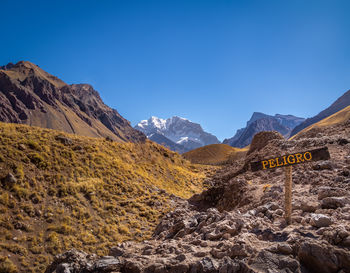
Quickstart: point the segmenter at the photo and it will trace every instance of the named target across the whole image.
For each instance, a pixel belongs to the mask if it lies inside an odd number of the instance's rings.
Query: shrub
[[[14,273],[18,272],[17,268],[13,262],[11,260],[6,257],[1,257],[0,260],[0,273]]]
[[[32,140],[28,140],[27,143],[28,147],[34,150],[40,151],[41,149],[40,145],[36,142]]]
[[[37,153],[32,153],[28,154],[28,156],[31,162],[39,168],[44,168],[48,165],[47,164],[42,156]]]
[[[128,227],[124,225],[119,225],[118,230],[120,234],[126,235],[130,235],[130,233]]]
[[[9,197],[7,192],[5,192],[1,194],[0,197],[0,203],[6,206],[8,206],[9,202]]]

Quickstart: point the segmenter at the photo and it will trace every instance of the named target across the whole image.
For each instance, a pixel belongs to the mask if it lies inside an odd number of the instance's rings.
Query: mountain
[[[142,133],[132,128],[129,122],[125,119],[115,110],[104,104],[97,91],[91,86],[87,84],[76,84],[68,85],[56,77],[46,72],[36,65],[26,61],[21,61],[16,64],[11,63],[5,66],[0,67],[0,121],[14,123],[20,123],[47,128],[55,129],[80,135],[95,137],[108,137],[115,140],[136,142],[145,140],[147,138]]]
[[[149,239],[159,219],[173,207],[175,198],[187,198],[202,190],[206,173],[214,167],[193,165],[174,152],[167,150],[162,146],[147,140],[143,143],[110,142],[103,138],[94,138],[75,135],[55,130],[18,124],[0,122],[0,272],[43,272],[55,255],[73,247],[82,250],[107,255],[110,247],[124,241]],[[97,270],[93,272],[106,272]]]
[[[307,119],[303,122],[294,128],[291,133],[291,136],[293,136],[305,128],[309,126],[322,120],[322,119],[326,118],[350,105],[350,90],[346,92],[340,97],[330,106],[315,116]]]
[[[217,144],[221,142],[213,135],[204,131],[201,126],[201,125],[190,121],[187,119],[175,116],[167,119],[163,119],[153,116],[147,120],[143,120],[137,124],[134,128],[146,134],[148,138],[160,144],[163,144],[171,150],[180,152],[180,153],[188,151],[207,145],[212,144]],[[164,137],[160,137],[161,134]]]
[[[186,150],[184,146],[176,143],[172,141],[166,137],[162,134],[158,133],[152,133],[148,138],[153,141],[164,146],[173,151],[175,151],[179,153],[183,153],[187,151]]]
[[[190,151],[183,154],[183,156],[187,159],[192,163],[198,164],[213,165],[221,165],[227,163],[231,160],[234,160],[238,158],[244,157],[248,149],[243,147],[243,149],[232,147],[228,145],[224,144],[210,144],[212,145],[207,145]]]
[[[323,119],[322,120],[307,127],[292,137],[291,139],[300,138],[307,136],[310,137],[310,135],[320,135],[320,133],[323,135],[331,134],[336,132],[340,129],[336,127],[343,127],[346,123],[345,127],[350,125],[350,105],[328,117]],[[314,131],[314,133],[311,132]]]
[[[229,139],[224,139],[223,143],[234,147],[238,147],[242,148],[250,144],[251,141],[255,134],[262,131],[277,131],[286,137],[288,137],[293,129],[294,128],[305,120],[304,118],[296,117],[292,115],[285,115],[277,114],[273,116],[258,112],[254,112],[251,118],[247,123],[247,127],[239,129],[233,137]]]

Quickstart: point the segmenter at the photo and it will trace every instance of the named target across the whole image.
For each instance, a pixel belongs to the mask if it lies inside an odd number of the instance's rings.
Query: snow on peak
[[[166,129],[166,120],[164,119],[159,118],[154,116],[153,116],[147,121],[150,123],[155,127],[161,130]]]
[[[217,143],[220,143],[218,139],[214,136],[204,131],[200,125],[189,120],[178,116],[174,116],[170,118],[166,119],[159,118],[155,116],[151,116],[148,120],[143,120],[138,123],[135,128],[145,133],[149,138],[155,133],[162,135],[168,139],[173,142],[184,146],[185,150],[190,150],[205,145]]]

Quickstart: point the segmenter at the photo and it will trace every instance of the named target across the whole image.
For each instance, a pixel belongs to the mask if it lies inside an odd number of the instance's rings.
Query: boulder
[[[349,272],[350,266],[350,255],[349,251],[337,248],[327,243],[308,240],[301,243],[298,252],[298,257],[302,265],[311,272],[328,273],[341,272],[340,270],[344,270],[342,272]]]
[[[4,179],[5,184],[10,186],[16,183],[17,181],[16,177],[11,173],[8,173],[6,177]]]
[[[318,190],[318,199],[321,200],[327,197],[334,197],[345,196],[347,193],[347,191],[341,188],[333,187],[329,187],[323,186],[325,187],[320,187]]]
[[[349,204],[349,199],[345,197],[326,197],[321,201],[321,205],[323,209],[335,209],[340,207],[344,207],[347,204]]]
[[[311,214],[311,217],[310,224],[318,228],[325,227],[327,227],[332,224],[332,221],[330,217],[326,215],[322,214]]]
[[[264,131],[256,134],[254,136],[250,145],[250,147],[248,153],[247,152],[248,155],[254,152],[255,151],[261,150],[263,148],[269,143],[269,141],[276,139],[280,140],[284,140],[284,138],[279,132],[275,131]]]

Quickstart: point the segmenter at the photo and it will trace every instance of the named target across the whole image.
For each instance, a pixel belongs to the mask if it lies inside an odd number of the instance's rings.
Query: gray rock
[[[67,146],[70,145],[74,144],[73,143],[72,139],[69,138],[61,135],[59,135],[55,137],[56,140]]]
[[[17,181],[16,177],[11,173],[8,173],[6,177],[4,179],[5,184],[10,185],[12,185],[16,183]]]
[[[300,209],[304,212],[315,212],[317,209],[319,205],[317,202],[307,201],[302,201],[300,207]]]
[[[71,271],[69,265],[70,264],[64,263],[60,264],[59,264],[56,269],[56,273],[71,273]]]
[[[107,256],[95,262],[94,266],[93,267],[93,271],[98,272],[108,272],[120,270],[121,266],[121,263],[119,259],[114,257],[108,256]]]
[[[288,255],[292,254],[293,253],[293,249],[292,248],[289,244],[285,243],[280,243],[282,244],[278,244],[277,248],[277,252],[281,254]]]
[[[318,199],[321,200],[327,197],[335,197],[344,196],[347,194],[346,190],[345,190],[341,188],[333,187],[320,187],[318,190]]]
[[[343,207],[347,204],[349,203],[349,199],[345,197],[327,197],[322,200],[321,205],[323,209],[335,209],[339,207]]]
[[[109,255],[114,257],[118,257],[123,255],[124,254],[124,250],[121,248],[117,246],[112,247],[109,251]]]
[[[309,241],[302,242],[298,251],[298,257],[301,262],[305,268],[312,272],[317,272],[328,273],[339,272],[342,268],[345,272],[349,272],[350,264],[350,255],[345,251],[341,249],[338,249],[331,245],[327,243],[323,242],[312,241],[308,240]]]
[[[272,253],[265,250],[263,250],[249,262],[251,268],[255,269],[258,272],[289,273],[300,273],[300,266],[299,262],[295,259],[285,256]]]
[[[327,227],[332,224],[332,221],[330,217],[326,215],[322,214],[311,214],[311,219],[310,221],[311,225],[312,225],[319,228],[323,227]]]

